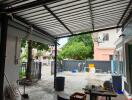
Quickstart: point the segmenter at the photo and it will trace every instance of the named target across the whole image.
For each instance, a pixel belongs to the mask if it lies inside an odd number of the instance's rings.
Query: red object
[[[70,96],[70,100],[86,100],[86,94],[81,93],[77,92],[76,92]]]

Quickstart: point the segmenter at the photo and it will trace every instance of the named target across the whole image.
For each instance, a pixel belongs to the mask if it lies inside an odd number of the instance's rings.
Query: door
[[[129,44],[128,47],[128,58],[129,70],[130,80],[131,88],[130,92],[132,93],[132,44]]]

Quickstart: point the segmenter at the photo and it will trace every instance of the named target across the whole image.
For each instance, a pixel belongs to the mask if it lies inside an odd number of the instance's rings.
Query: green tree
[[[61,60],[66,58],[71,59],[81,60],[93,58],[93,41],[91,35],[92,34],[87,34],[83,35],[72,37],[69,38],[67,43],[61,48],[63,49],[59,51],[58,54],[58,59]]]
[[[22,40],[21,47],[26,48],[27,46],[27,55],[23,55],[22,57],[27,57],[28,61],[27,64],[26,77],[27,80],[31,80],[31,70],[32,56],[32,49],[35,48],[40,51],[45,50],[43,49],[48,50],[49,49],[48,45],[37,42],[31,40],[25,41],[27,40]],[[25,54],[25,53],[24,52],[24,54]]]
[[[47,44],[45,44],[38,42],[32,41],[32,48],[34,48],[38,50],[42,50],[40,51],[44,50],[48,50],[49,48]],[[24,39],[22,39],[21,43],[21,47],[24,48],[26,48],[28,43],[28,41]]]

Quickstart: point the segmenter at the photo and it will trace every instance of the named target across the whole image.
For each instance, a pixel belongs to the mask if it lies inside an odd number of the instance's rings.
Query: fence
[[[43,63],[39,62],[32,61],[31,71],[31,75],[32,79],[39,79],[37,80],[41,79],[41,70],[42,64]],[[28,62],[23,62],[20,67],[19,72],[19,73],[23,73],[23,75],[26,75],[27,63]]]
[[[58,61],[57,64],[57,70],[56,68],[57,72],[61,72],[64,71],[63,67],[62,66],[62,62]],[[51,64],[51,74],[54,74],[54,61],[52,61]]]
[[[62,66],[63,64],[63,68],[65,72],[66,71],[78,70],[78,65],[80,62],[81,70],[85,69],[83,68],[86,67],[87,68],[89,64],[94,64],[94,66],[96,70],[100,70],[102,72],[107,72],[111,71],[111,61],[97,61],[93,60],[89,61],[75,60],[64,60]]]
[[[59,64],[57,64],[57,72],[65,71],[69,71],[80,70],[78,66],[79,62],[80,64],[81,71],[85,71],[85,68],[88,68],[89,63],[90,64],[94,64],[94,65],[96,72],[111,72],[111,61],[101,61],[91,60],[87,61],[83,60],[64,60]],[[54,71],[53,72],[54,66],[53,64],[51,65],[52,69],[51,73],[55,72]]]

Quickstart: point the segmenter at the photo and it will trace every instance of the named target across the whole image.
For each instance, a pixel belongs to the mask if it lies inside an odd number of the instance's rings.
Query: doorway
[[[129,64],[128,62],[129,66],[129,70],[130,80],[130,84],[132,84],[132,44],[128,44],[128,60]],[[132,94],[132,89],[130,91]]]

